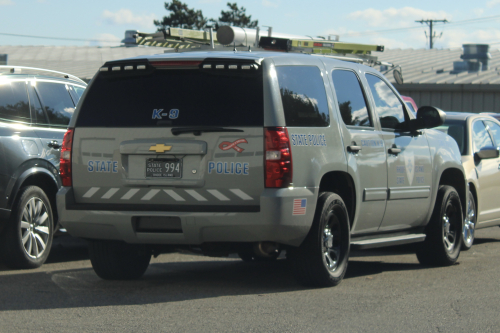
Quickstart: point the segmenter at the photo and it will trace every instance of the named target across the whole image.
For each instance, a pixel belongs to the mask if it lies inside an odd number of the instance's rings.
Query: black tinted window
[[[394,129],[399,127],[400,124],[405,122],[404,108],[397,96],[385,82],[379,78],[373,75],[367,74],[366,77],[375,102],[376,111],[380,120],[382,128],[390,128]]]
[[[34,117],[33,120],[34,123],[44,125],[49,125],[49,122],[46,114],[40,102],[38,95],[35,91],[33,86],[31,84],[29,87],[29,91],[30,101],[33,112]]]
[[[88,88],[86,96],[83,101],[76,126],[92,127],[163,127],[186,126],[224,126],[233,127],[264,126],[263,87],[262,74],[258,73],[204,71],[198,69],[178,70],[154,70],[150,74],[115,78],[111,75],[99,74]]]
[[[354,72],[343,70],[334,70],[332,73],[332,77],[337,98],[340,112],[343,120],[346,125],[359,126],[372,126],[369,115],[368,116],[367,104],[359,82],[358,78]]]
[[[314,66],[280,66],[276,68],[285,116],[286,126],[313,127],[325,127],[329,125],[329,113],[324,83],[319,68]]]
[[[446,134],[452,137],[457,143],[461,154],[465,155],[466,143],[465,132],[466,134],[465,125],[465,121],[461,120],[447,119],[445,123],[441,126],[434,128],[437,130],[441,131]]]
[[[65,84],[50,82],[37,81],[36,89],[49,122],[52,125],[63,126],[67,126],[75,109],[74,105]]]
[[[31,121],[29,105],[25,81],[5,81],[0,83],[0,119],[23,122],[29,123]]]

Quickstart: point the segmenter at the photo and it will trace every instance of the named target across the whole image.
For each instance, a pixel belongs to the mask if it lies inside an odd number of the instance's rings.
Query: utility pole
[[[425,23],[429,26],[430,30],[429,39],[429,43],[430,49],[433,49],[433,44],[434,46],[433,39],[434,38],[440,38],[442,35],[442,31],[441,34],[438,36],[437,37],[434,31],[433,33],[433,23],[447,23],[449,22],[445,19],[441,20],[431,20],[427,19],[429,20],[425,20],[415,21],[415,22],[423,24]]]

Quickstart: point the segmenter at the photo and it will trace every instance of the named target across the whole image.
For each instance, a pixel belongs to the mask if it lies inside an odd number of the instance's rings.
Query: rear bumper
[[[99,205],[88,205],[75,204],[72,188],[63,186],[57,194],[57,206],[61,225],[73,236],[92,239],[122,240],[129,243],[150,244],[187,244],[196,245],[208,242],[248,242],[269,241],[296,246],[300,245],[309,231],[314,217],[318,188],[301,188],[267,189],[261,193],[259,206],[202,206],[190,207],[158,206],[152,207],[140,206],[118,207]],[[153,232],[136,232],[133,221],[139,217],[177,217],[181,219],[182,233]],[[305,214],[301,215],[294,215],[294,199],[306,199]]]

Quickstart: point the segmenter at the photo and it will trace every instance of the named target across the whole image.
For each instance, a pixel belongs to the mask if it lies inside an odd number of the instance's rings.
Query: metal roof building
[[[75,75],[85,80],[90,80],[101,66],[107,61],[144,55],[150,55],[164,52],[164,48],[154,47],[117,47],[65,46],[4,46],[0,45],[0,54],[7,54],[7,65],[13,65],[24,66],[48,69],[59,71]]]
[[[482,69],[489,68],[481,71],[481,66],[469,70],[463,66],[467,57],[461,47],[454,49],[407,49],[403,50],[399,49],[386,50],[385,52],[373,52],[381,60],[401,65],[405,84],[397,85],[391,75],[386,75],[402,95],[411,96],[416,102],[418,106],[432,105],[447,111],[486,112],[500,112],[500,50],[490,50],[487,67],[483,64]]]
[[[487,66],[462,66],[469,64],[462,48],[454,49],[403,49],[388,49],[383,52],[373,52],[380,60],[401,65],[405,83],[401,85],[396,84],[390,73],[386,75],[391,81],[401,94],[411,96],[419,106],[426,105],[432,105],[448,111],[488,112],[500,112],[500,50],[492,50],[482,55],[488,55]],[[141,46],[133,47],[48,46],[0,46],[0,54],[7,54],[7,65],[18,65],[43,68],[70,73],[86,80],[90,80],[100,66],[107,61],[144,55],[163,53],[165,48]],[[473,61],[473,65],[477,65],[478,61]]]

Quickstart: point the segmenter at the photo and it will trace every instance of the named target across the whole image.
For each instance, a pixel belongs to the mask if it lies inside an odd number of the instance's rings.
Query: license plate
[[[182,178],[182,159],[147,159],[146,164],[146,177],[161,178]]]

